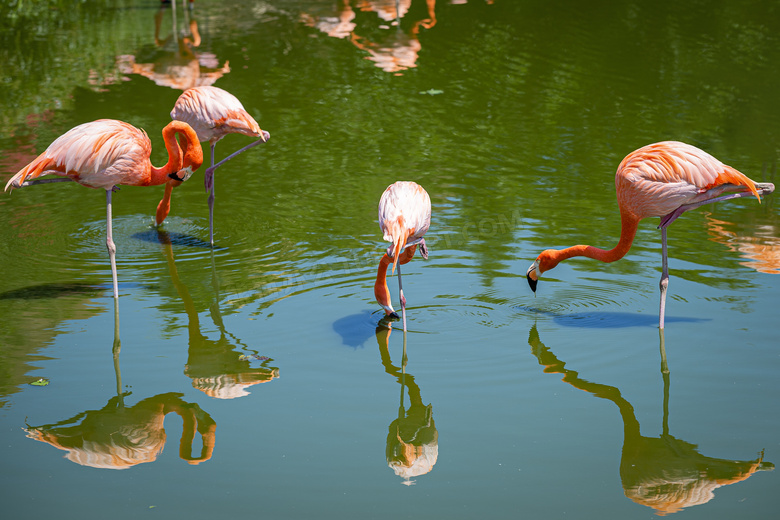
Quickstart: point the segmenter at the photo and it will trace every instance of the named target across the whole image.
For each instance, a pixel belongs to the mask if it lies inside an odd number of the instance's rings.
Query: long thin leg
[[[213,248],[214,243],[213,234],[213,216],[214,212],[213,210],[215,197],[214,180],[212,175],[209,184],[210,184],[208,201],[209,209],[209,234],[210,244]],[[214,166],[215,156],[215,148],[216,142],[211,143],[211,168],[215,167]]]
[[[111,264],[113,283],[113,295],[116,300],[118,297],[118,280],[115,256],[116,251],[116,247],[112,237],[112,189],[107,189],[106,192],[107,218],[107,237],[106,242]]]
[[[397,267],[397,271],[399,286],[399,297],[401,304],[402,312],[403,328],[405,334],[407,330],[405,307],[406,307],[406,301],[405,297],[403,293],[402,283],[401,268],[401,263]]]
[[[662,276],[659,283],[660,293],[659,325],[660,330],[664,330],[665,301],[668,284],[668,280],[669,276],[668,271],[667,248],[667,231],[665,227],[661,229],[662,235]]]
[[[206,169],[204,177],[206,190],[210,190],[210,186],[213,181],[214,171],[225,163],[241,153],[259,144],[267,142],[271,135],[267,132],[263,131],[263,134],[260,139],[250,144],[231,154],[214,165]]]
[[[68,177],[57,177],[55,178],[50,178],[31,180],[24,181],[19,187],[24,187],[41,184],[45,184],[59,182],[66,182],[74,180]]]
[[[736,198],[749,197],[754,195],[748,191],[731,193],[706,200],[681,206],[671,213],[661,218],[659,226],[662,229],[669,226],[675,220],[686,211],[700,207],[704,205]],[[761,195],[765,195],[774,192],[774,185],[770,183],[756,183],[757,192]]]

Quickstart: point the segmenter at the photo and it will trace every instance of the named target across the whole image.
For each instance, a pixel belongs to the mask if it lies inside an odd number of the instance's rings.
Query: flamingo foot
[[[426,260],[428,259],[428,250],[427,245],[424,239],[424,238],[420,240],[419,246],[419,250],[422,257]]]

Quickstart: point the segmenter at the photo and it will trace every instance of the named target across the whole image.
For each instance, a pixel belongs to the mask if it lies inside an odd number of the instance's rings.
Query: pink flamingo
[[[205,186],[209,193],[208,201],[209,207],[209,231],[210,243],[213,247],[213,209],[215,196],[213,174],[216,169],[227,161],[246,150],[270,139],[270,134],[260,128],[255,119],[250,116],[237,98],[225,90],[211,86],[201,86],[188,89],[178,98],[171,113],[172,119],[188,123],[196,131],[199,141],[209,141],[211,148],[211,166],[205,171]],[[217,142],[230,133],[236,133],[260,138],[214,165],[214,151]]]
[[[630,249],[637,230],[639,221],[648,217],[661,217],[660,225],[662,241],[662,274],[659,286],[660,292],[659,328],[664,329],[665,299],[668,284],[667,243],[666,228],[684,212],[710,203],[752,195],[760,201],[760,195],[772,193],[774,185],[770,183],[756,183],[743,174],[696,147],[681,142],[667,141],[645,146],[631,153],[623,159],[616,172],[615,182],[622,227],[619,242],[613,249],[607,251],[589,245],[577,245],[561,250],[549,249],[542,252],[527,271],[527,281],[535,293],[539,275],[557,266],[560,261],[577,256],[583,256],[608,263],[621,259]]]
[[[387,188],[380,199],[378,211],[379,223],[384,239],[392,243],[380,261],[374,291],[376,299],[388,316],[398,317],[391,304],[390,294],[386,281],[386,270],[392,261],[393,266],[392,273],[398,268],[399,295],[402,311],[404,328],[406,332],[406,317],[405,313],[406,301],[403,292],[400,265],[410,262],[419,243],[420,252],[424,259],[428,259],[428,251],[423,237],[430,227],[431,205],[429,194],[416,182],[398,181]]]
[[[106,189],[107,222],[107,245],[112,270],[114,298],[118,298],[118,283],[115,256],[116,248],[112,238],[112,194],[120,185],[139,186],[159,185],[165,183],[171,187],[179,185],[191,175],[203,162],[202,150],[196,135],[192,128],[185,123],[175,121],[168,124],[162,132],[168,155],[168,162],[161,168],[154,167],[150,160],[152,146],[147,134],[142,130],[122,121],[103,119],[76,126],[52,142],[46,150],[11,178],[5,186],[6,190],[37,184],[64,181],[74,181],[91,188]],[[167,186],[166,197],[158,204],[157,215],[158,222],[164,219],[170,209],[170,192]],[[31,180],[47,174],[59,175],[60,178]],[[183,151],[176,139],[177,134],[181,137]]]

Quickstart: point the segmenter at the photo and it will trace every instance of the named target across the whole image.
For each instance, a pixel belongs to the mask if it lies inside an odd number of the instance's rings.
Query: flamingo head
[[[193,169],[192,165],[190,165],[167,176],[175,182],[171,183],[175,186],[179,185],[190,178],[193,173]]]
[[[551,249],[549,249],[542,252],[528,269],[526,274],[528,283],[533,292],[535,293],[539,278],[543,272],[547,271],[555,267],[559,261],[554,255],[558,251]]]

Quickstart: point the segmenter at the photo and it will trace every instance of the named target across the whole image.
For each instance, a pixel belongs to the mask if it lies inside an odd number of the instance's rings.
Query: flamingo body
[[[163,135],[169,158],[165,166],[157,168],[152,165],[150,159],[152,145],[145,132],[122,121],[102,119],[78,125],[52,142],[47,149],[10,179],[5,186],[5,190],[51,181],[35,179],[43,175],[53,174],[59,176],[55,181],[71,180],[88,187],[105,189],[107,196],[107,245],[111,261],[114,287],[114,298],[118,297],[117,277],[115,263],[115,247],[112,239],[111,218],[111,194],[119,185],[146,186],[167,183],[166,196],[158,207],[158,218],[170,208],[170,188],[178,185],[195,169],[202,165],[202,151],[195,132],[185,122],[172,122],[164,128]],[[183,151],[176,139],[176,134],[181,135]],[[186,171],[184,179],[178,176],[179,171]]]
[[[760,201],[760,195],[770,193],[775,189],[772,183],[756,183],[736,169],[724,164],[709,154],[691,145],[674,141],[666,141],[645,146],[627,155],[618,167],[615,178],[616,192],[622,223],[620,240],[612,250],[605,250],[586,245],[578,245],[560,250],[550,249],[543,251],[527,271],[528,282],[534,292],[540,275],[556,266],[560,261],[577,256],[583,256],[605,262],[613,262],[620,259],[630,250],[640,220],[650,217],[661,217],[662,243],[662,263],[663,271],[660,285],[661,297],[659,324],[663,329],[666,287],[668,283],[666,244],[666,228],[684,212],[712,202],[753,195]]]
[[[109,189],[118,185],[129,185],[144,186],[152,183],[150,158],[152,146],[147,134],[142,130],[119,120],[98,120],[76,126],[52,142],[46,150],[9,180],[4,189],[20,187],[28,179],[34,179],[42,175],[51,174],[67,177],[87,187]]]
[[[416,182],[398,181],[387,188],[381,197],[378,209],[379,224],[385,240],[392,243],[380,261],[375,288],[375,297],[384,310],[386,315],[397,315],[392,307],[389,290],[386,283],[386,269],[392,261],[394,273],[396,266],[399,270],[399,291],[402,308],[405,317],[405,301],[401,283],[400,266],[411,260],[419,243],[422,256],[427,259],[428,253],[423,237],[430,227],[431,205],[429,194]]]
[[[179,96],[170,114],[172,119],[185,122],[195,130],[200,141],[209,141],[211,148],[211,166],[206,170],[204,178],[206,188],[209,193],[208,201],[209,209],[209,226],[210,244],[214,245],[213,234],[213,225],[214,189],[213,174],[217,167],[245,150],[269,139],[271,135],[260,128],[257,122],[245,109],[237,98],[225,90],[211,86],[201,86],[188,89]],[[215,147],[217,142],[230,133],[236,133],[259,138],[259,140],[232,154],[215,165]]]
[[[244,108],[240,101],[234,96],[221,88],[210,86],[201,86],[188,89],[179,96],[170,115],[172,119],[188,123],[195,131],[200,141],[207,141],[214,144],[230,133],[237,133],[254,137],[260,137],[262,132],[257,122]]]
[[[728,166],[709,154],[693,146],[681,142],[667,141],[645,146],[631,153],[623,159],[616,172],[616,189],[621,211],[627,211],[641,219],[649,217],[663,217],[673,212],[682,206],[710,199],[728,191],[745,191],[746,187],[754,196],[759,197],[754,181],[732,167]]]

